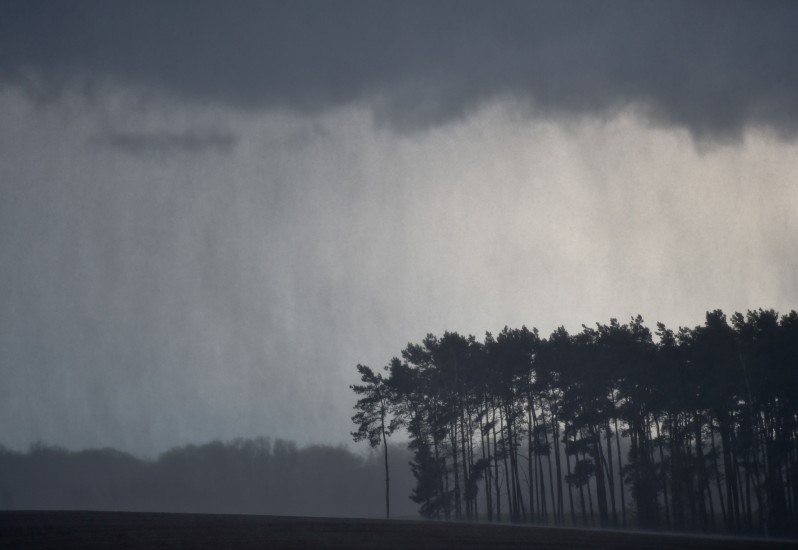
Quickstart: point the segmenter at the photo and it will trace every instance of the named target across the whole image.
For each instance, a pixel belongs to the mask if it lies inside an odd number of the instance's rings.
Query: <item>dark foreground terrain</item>
[[[426,522],[226,515],[89,512],[0,512],[0,548],[29,549],[50,548],[71,549],[115,548],[126,549],[248,549],[301,548],[324,549],[362,548],[389,549],[417,548],[421,549],[512,548],[539,549],[550,548],[697,548],[740,549],[770,547],[798,547],[795,543],[748,539],[706,538],[673,535],[567,529]]]

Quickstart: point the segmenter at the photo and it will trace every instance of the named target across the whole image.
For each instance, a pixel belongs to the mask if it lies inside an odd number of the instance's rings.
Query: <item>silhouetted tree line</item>
[[[377,454],[362,456],[341,447],[317,445],[299,448],[292,442],[261,438],[185,446],[172,449],[154,460],[143,460],[113,449],[89,450],[70,452],[60,448],[37,444],[24,453],[0,448],[0,509],[37,509],[231,513],[339,517],[365,517],[377,515],[383,498],[379,483],[383,474],[382,457]],[[412,487],[412,475],[407,467],[396,469],[395,480],[406,495]],[[406,466],[411,457],[405,446],[390,446],[391,463]],[[414,504],[405,497],[393,504],[401,515],[415,515]]]
[[[442,519],[532,522],[781,535],[798,533],[798,314],[759,310],[727,317],[719,310],[707,313],[704,325],[672,331],[658,322],[655,338],[640,316],[623,325],[614,320],[570,334],[561,326],[545,339],[536,330],[504,328],[498,335],[487,333],[483,341],[449,332],[409,345],[385,367],[385,376],[358,364],[363,384],[353,387],[358,394],[355,438],[368,438],[374,446],[400,427],[406,429],[414,455],[411,465],[416,484],[410,495],[424,517]]]

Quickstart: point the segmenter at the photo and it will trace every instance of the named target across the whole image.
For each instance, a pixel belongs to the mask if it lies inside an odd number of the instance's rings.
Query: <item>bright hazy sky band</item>
[[[408,342],[448,329],[477,334],[526,323],[544,332],[643,314],[648,324],[699,325],[707,308],[735,311],[764,307],[786,312],[798,305],[798,162],[795,72],[788,65],[797,40],[783,30],[798,10],[778,3],[732,4],[726,11],[708,2],[692,15],[718,27],[704,42],[689,20],[689,3],[668,7],[670,26],[685,31],[669,47],[632,32],[626,39],[681,80],[660,91],[655,84],[666,77],[630,53],[613,58],[622,48],[605,36],[651,17],[617,3],[592,27],[579,6],[550,15],[571,38],[542,29],[528,41],[492,40],[503,19],[475,22],[484,6],[431,14],[415,38],[436,55],[424,56],[403,41],[425,10],[413,4],[404,23],[390,23],[379,4],[371,16],[390,28],[389,43],[371,49],[395,63],[387,68],[364,59],[350,74],[332,50],[328,65],[309,63],[315,74],[285,66],[298,55],[279,35],[271,36],[277,49],[259,77],[255,55],[230,64],[251,40],[255,22],[240,23],[243,45],[207,62],[242,89],[215,83],[203,71],[192,32],[175,44],[167,38],[170,20],[142,9],[139,18],[167,21],[150,39],[176,67],[170,74],[133,40],[88,32],[87,45],[74,38],[101,10],[86,3],[83,17],[46,16],[54,5],[9,17],[23,30],[47,28],[62,38],[29,42],[3,32],[6,55],[0,57],[0,373],[0,443],[19,448],[37,439],[70,447],[112,446],[147,455],[177,444],[263,434],[309,442],[347,442],[356,362],[381,367]],[[544,88],[533,76],[513,78],[527,57],[550,79]],[[360,26],[333,13],[324,23],[335,37]],[[357,44],[333,44],[351,54],[385,34],[356,32]],[[436,43],[436,22],[449,21],[456,11],[461,25]],[[233,12],[210,44],[225,44],[238,20]],[[301,60],[317,62],[322,43],[310,38]],[[186,15],[200,37],[214,19]],[[601,46],[582,70],[571,55]],[[268,76],[282,68],[287,83],[271,85]],[[480,48],[455,44],[476,34]],[[484,55],[458,65],[459,52]],[[664,5],[639,3],[660,15]],[[724,35],[752,21],[745,33]],[[133,17],[129,35],[142,29]]]

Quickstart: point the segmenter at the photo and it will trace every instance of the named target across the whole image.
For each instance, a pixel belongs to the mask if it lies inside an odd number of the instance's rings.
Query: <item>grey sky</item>
[[[150,455],[175,444],[258,434],[331,443],[347,441],[356,362],[382,366],[408,342],[445,329],[476,333],[527,323],[544,331],[641,313],[648,323],[698,324],[707,309],[795,308],[798,301],[798,218],[798,99],[796,6],[784,3],[507,3],[499,11],[487,3],[233,3],[3,3],[0,7],[0,328],[0,443],[20,448],[38,439],[73,447],[109,445]]]
[[[798,74],[793,67],[798,50],[798,10],[791,1],[549,2],[506,1],[498,9],[493,3],[455,0],[435,2],[314,1],[242,2],[177,1],[165,2],[46,2],[4,1],[0,26],[0,79],[23,87],[44,100],[74,85],[92,94],[111,83],[246,108],[285,107],[315,114],[329,107],[368,102],[394,126],[411,130],[466,115],[476,106],[497,97],[516,97],[538,112],[560,115],[612,111],[637,103],[657,121],[686,127],[697,134],[736,136],[746,124],[766,124],[791,137],[796,131]]]

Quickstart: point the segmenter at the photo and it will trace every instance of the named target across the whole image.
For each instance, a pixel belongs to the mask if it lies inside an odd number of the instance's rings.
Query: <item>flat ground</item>
[[[464,549],[487,548],[493,549],[636,548],[696,548],[741,549],[769,547],[798,547],[798,543],[712,537],[705,538],[675,535],[516,526],[476,525],[435,522],[224,515],[93,512],[0,512],[0,548],[29,549],[57,548],[68,549],[116,548],[123,549],[273,549],[277,548],[338,549],[350,548],[359,549]]]

